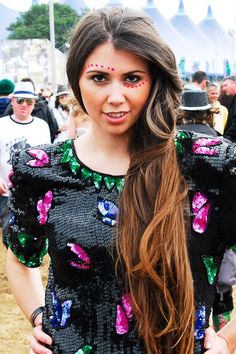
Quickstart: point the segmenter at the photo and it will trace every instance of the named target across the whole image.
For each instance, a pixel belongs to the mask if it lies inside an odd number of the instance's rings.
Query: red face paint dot
[[[102,68],[104,68],[104,65],[101,65]]]
[[[93,66],[93,64],[90,65]]]
[[[110,70],[110,67],[107,67],[108,70]]]
[[[114,69],[116,68],[111,68],[112,71],[116,70]]]
[[[140,83],[138,86],[142,86]]]
[[[97,67],[98,67],[98,64],[94,65]]]

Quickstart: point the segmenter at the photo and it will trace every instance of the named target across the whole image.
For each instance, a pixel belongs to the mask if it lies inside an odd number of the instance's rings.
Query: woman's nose
[[[109,104],[118,105],[125,102],[126,99],[124,93],[124,88],[123,84],[115,84],[110,87],[110,91],[108,97],[107,96],[107,101]]]

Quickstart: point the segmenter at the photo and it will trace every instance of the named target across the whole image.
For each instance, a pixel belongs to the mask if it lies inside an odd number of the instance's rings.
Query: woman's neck
[[[76,140],[75,145],[77,154],[80,160],[86,164],[89,167],[99,172],[104,173],[118,175],[125,175],[129,167],[130,162],[130,158],[128,150],[128,136],[114,136],[104,135],[102,136],[98,133],[94,134],[93,130],[90,130],[89,132],[83,135]]]

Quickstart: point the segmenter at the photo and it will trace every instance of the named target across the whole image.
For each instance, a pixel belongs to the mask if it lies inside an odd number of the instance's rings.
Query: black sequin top
[[[112,354],[145,354],[145,349],[135,330],[131,299],[115,278],[112,247],[115,236],[116,219],[118,211],[117,200],[124,183],[124,177],[107,175],[92,170],[83,164],[76,155],[72,140],[53,145],[49,145],[32,148],[15,155],[13,163],[14,172],[10,178],[12,185],[9,204],[11,211],[9,239],[9,246],[21,262],[29,267],[38,267],[48,250],[51,260],[48,282],[46,290],[46,307],[43,319],[44,330],[53,338],[53,352],[67,354]],[[189,235],[189,250],[195,288],[196,307],[195,338],[195,353],[202,353],[202,343],[214,298],[216,277],[225,247],[235,245],[236,238],[236,147],[223,142],[221,138],[213,138],[180,131],[176,138],[176,146],[182,171],[189,185],[190,206],[186,213],[191,216],[191,229]]]

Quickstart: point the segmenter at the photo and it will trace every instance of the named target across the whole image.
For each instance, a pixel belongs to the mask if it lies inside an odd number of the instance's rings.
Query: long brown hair
[[[79,23],[75,29],[70,48],[67,65],[68,78],[75,95],[84,109],[78,82],[85,61],[94,48],[110,40],[115,48],[129,51],[148,61],[153,81],[150,95],[142,114],[134,127],[130,147],[131,163],[126,177],[125,186],[120,198],[117,241],[118,261],[118,270],[123,269],[127,288],[132,297],[138,332],[144,341],[148,353],[173,353],[184,354],[193,352],[194,297],[192,279],[188,256],[184,212],[187,195],[187,188],[179,169],[174,142],[176,116],[175,111],[178,106],[182,85],[177,73],[174,54],[158,35],[148,17],[138,11],[122,8],[106,8],[88,13]]]

